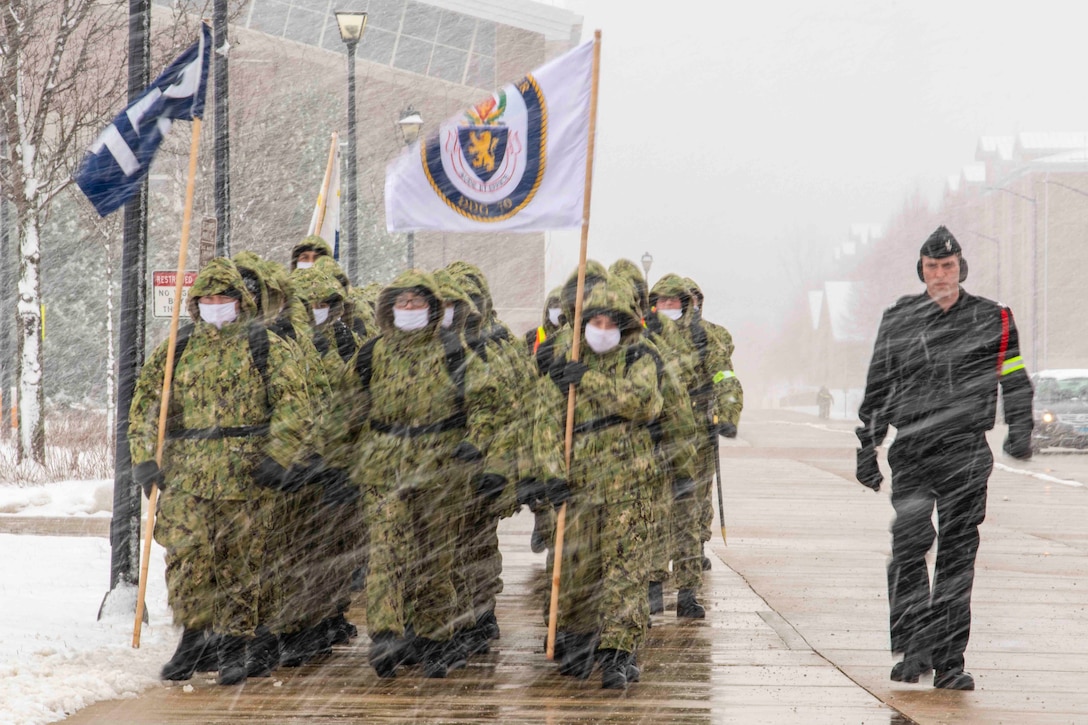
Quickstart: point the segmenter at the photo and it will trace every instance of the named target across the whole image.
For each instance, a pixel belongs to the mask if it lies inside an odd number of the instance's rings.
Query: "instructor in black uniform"
[[[892,552],[888,567],[891,649],[904,657],[891,671],[891,680],[914,683],[932,668],[934,688],[974,690],[974,679],[964,669],[964,654],[970,634],[970,602],[980,527],[985,515],[988,478],[994,461],[984,434],[994,426],[999,382],[1009,431],[1003,451],[1019,460],[1031,458],[1032,387],[1018,348],[1018,336],[1011,311],[1002,305],[967,293],[960,285],[968,276],[959,243],[943,225],[923,243],[917,269],[927,291],[919,295],[903,297],[883,314],[870,365],[864,399],[859,411],[857,479],[877,492],[883,480],[875,452],[892,424],[898,431],[887,457],[892,471],[891,497],[896,516],[892,525]],[[925,557],[936,536],[938,543],[936,567],[931,591]],[[939,532],[931,524],[934,505],[938,511]]]

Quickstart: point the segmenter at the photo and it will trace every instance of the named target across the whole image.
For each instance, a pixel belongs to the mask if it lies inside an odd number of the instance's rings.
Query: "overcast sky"
[[[601,88],[589,255],[607,263],[622,255],[637,260],[645,250],[655,257],[650,280],[671,269],[696,278],[708,294],[709,317],[744,332],[779,320],[788,288],[777,259],[797,256],[800,244],[834,248],[855,221],[885,224],[915,189],[936,202],[948,177],[972,160],[978,136],[1026,131],[1088,131],[1088,98],[1083,77],[1088,73],[1088,9],[1075,2],[1004,3],[910,0],[735,3],[568,0],[567,7],[584,16],[584,40],[603,30]],[[577,262],[577,234],[553,236],[548,283],[558,283]],[[889,302],[914,290],[889,290]]]

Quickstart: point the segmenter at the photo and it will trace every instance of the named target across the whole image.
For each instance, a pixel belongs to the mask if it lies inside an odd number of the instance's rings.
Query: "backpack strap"
[[[268,330],[264,325],[254,322],[249,325],[248,332],[249,347],[252,361],[260,375],[265,388],[267,408],[271,411],[271,402],[268,398],[269,388],[269,377],[268,368],[269,346]]]
[[[444,349],[447,371],[456,388],[456,410],[463,415],[465,407],[465,371],[467,363],[465,349],[459,336],[453,332],[443,329],[440,334]]]
[[[371,339],[361,346],[356,354],[355,369],[364,392],[369,392],[372,375],[372,365],[374,348],[381,336],[378,336]]]

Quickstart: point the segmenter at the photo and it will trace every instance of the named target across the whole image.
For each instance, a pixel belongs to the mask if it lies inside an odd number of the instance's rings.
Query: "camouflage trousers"
[[[676,589],[691,589],[697,592],[701,588],[703,580],[702,567],[703,543],[700,533],[702,529],[701,518],[702,502],[697,493],[679,500],[673,499],[666,518],[665,526],[661,527],[669,530],[669,545],[672,564],[672,582]]]
[[[474,618],[478,617],[485,612],[495,610],[496,596],[503,591],[502,563],[497,530],[499,518],[489,503],[476,499],[467,506],[464,531],[464,557],[461,563],[465,570],[464,578],[468,590]]]
[[[389,632],[402,637],[406,625],[411,624],[417,636],[444,642],[451,637],[458,612],[458,594],[452,582],[457,526],[450,526],[450,517],[456,515],[458,497],[447,490],[429,491],[403,495],[393,492],[368,496],[366,515],[370,533],[369,563],[366,581],[367,593],[367,625],[370,633]]]
[[[671,506],[672,493],[671,486],[664,475],[655,477],[649,504],[651,514],[648,523],[649,569],[649,581],[664,582],[670,578],[669,562],[672,557]]]
[[[266,551],[271,532],[271,509],[263,499],[247,500],[210,500],[168,488],[159,500],[155,529],[155,539],[165,550],[167,592],[175,623],[189,629],[209,629],[218,634],[234,636],[253,636],[260,621],[261,579]]]
[[[573,498],[568,501],[560,577],[560,593],[557,629],[577,633],[599,633],[599,648],[634,652],[644,637],[649,620],[647,589],[650,561],[648,520],[649,516],[648,503],[637,499],[604,505],[586,505]]]

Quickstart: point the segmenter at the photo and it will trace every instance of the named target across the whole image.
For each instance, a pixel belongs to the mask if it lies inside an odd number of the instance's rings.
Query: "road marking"
[[[790,425],[813,428],[830,432],[842,433],[853,436],[857,434],[852,430],[843,430],[835,428],[831,428],[822,424],[803,422],[787,421],[773,420],[771,421],[754,421],[748,425],[756,425],[760,424],[769,425]]]
[[[1058,478],[1047,474],[1035,472],[1025,469],[1015,468],[995,461],[994,468],[1007,472],[1023,475],[1050,482],[1072,487],[1085,487],[1084,483],[1078,481]]]

